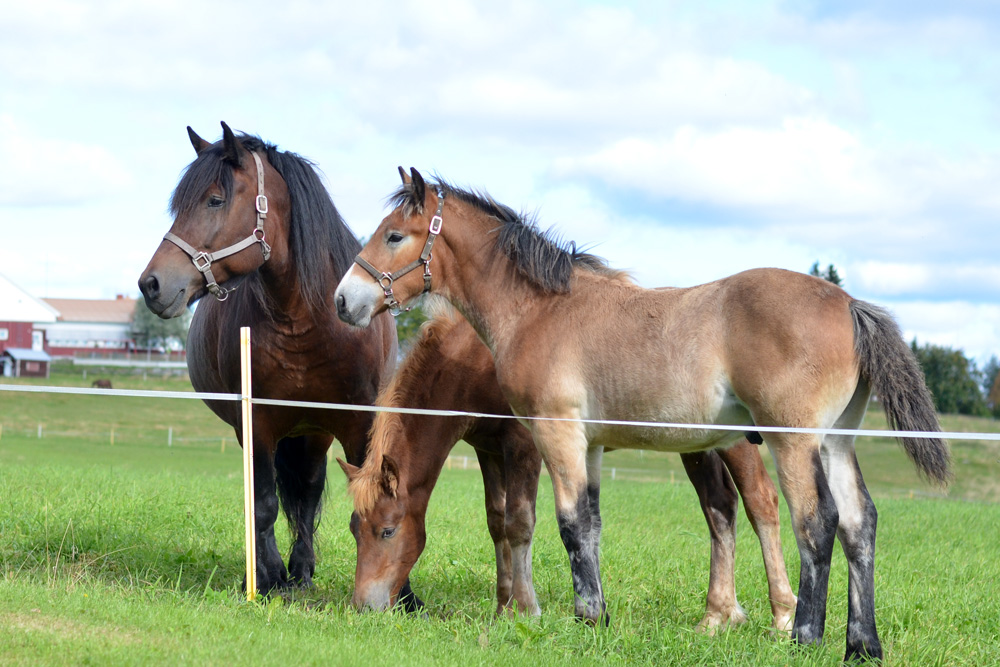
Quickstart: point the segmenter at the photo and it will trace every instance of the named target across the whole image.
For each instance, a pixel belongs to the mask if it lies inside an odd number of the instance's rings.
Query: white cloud
[[[100,199],[128,186],[133,180],[128,170],[103,146],[92,143],[51,140],[40,136],[20,125],[9,115],[1,115],[0,120],[0,176],[0,205],[23,206],[41,206],[78,204]]]
[[[787,118],[775,129],[735,127],[710,132],[691,126],[682,127],[667,139],[632,138],[622,140],[583,158],[566,158],[555,161],[556,172],[568,176],[581,175],[605,181],[618,188],[634,189],[656,198],[685,200],[736,209],[749,209],[779,219],[808,217],[823,218],[906,211],[916,203],[902,196],[876,167],[876,155],[849,132],[825,120],[810,118]]]

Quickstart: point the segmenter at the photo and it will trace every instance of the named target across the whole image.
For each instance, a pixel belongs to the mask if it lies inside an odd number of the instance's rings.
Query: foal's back
[[[518,414],[559,414],[594,419],[745,425],[782,422],[813,426],[836,417],[854,393],[858,379],[849,296],[843,290],[821,279],[781,269],[755,269],[699,286],[664,290],[651,290],[577,269],[569,293],[551,296],[513,343],[519,354],[498,354],[498,371],[504,390]],[[589,435],[609,446],[689,451],[728,444],[739,438],[738,432],[590,426]],[[782,405],[783,414],[776,414],[774,405]]]

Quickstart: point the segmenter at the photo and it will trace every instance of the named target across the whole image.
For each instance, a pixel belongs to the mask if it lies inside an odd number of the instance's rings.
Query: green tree
[[[986,363],[982,370],[982,375],[983,379],[982,386],[983,390],[986,395],[987,404],[991,411],[994,417],[1000,418],[1000,359],[994,354]]]
[[[147,308],[144,301],[140,299],[136,304],[132,319],[132,333],[138,347],[145,348],[162,345],[166,346],[172,341],[177,341],[183,349],[186,343],[187,334],[191,319],[191,311],[186,310],[182,316],[170,319],[162,319]]]
[[[918,345],[914,338],[911,347],[924,373],[927,385],[933,395],[936,409],[943,413],[985,416],[989,414],[984,393],[981,388],[980,372],[976,368],[974,362],[966,357],[962,351],[932,344]]]
[[[816,261],[812,266],[808,274],[819,277],[840,287],[843,287],[843,281],[834,265],[830,263],[826,269],[821,271],[820,268],[819,261]]]
[[[396,320],[396,328],[400,349],[405,350],[418,333],[421,325],[429,319],[423,309],[420,305],[415,305],[409,310],[400,313]]]

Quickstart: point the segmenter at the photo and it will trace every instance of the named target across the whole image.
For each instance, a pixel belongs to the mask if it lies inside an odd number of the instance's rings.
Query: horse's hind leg
[[[742,499],[748,518],[759,539],[769,587],[769,597],[773,618],[773,627],[780,632],[790,632],[797,601],[789,583],[781,546],[778,495],[770,476],[765,468],[757,447],[744,438],[732,448],[717,451],[730,473]]]
[[[865,485],[854,451],[854,437],[842,435],[826,435],[824,440],[822,453],[830,485],[839,513],[838,535],[848,562],[849,572],[848,598],[849,602],[845,662],[857,658],[882,658],[882,648],[877,633],[874,615],[874,567],[877,512]],[[856,428],[860,425],[868,399],[868,391],[859,391],[837,424],[837,428]]]
[[[311,435],[279,439],[275,460],[277,483],[284,511],[287,517],[293,540],[288,562],[289,580],[297,586],[311,587],[315,568],[314,537],[320,514],[322,496],[325,485],[327,464],[326,453],[333,439],[327,435]]]
[[[697,628],[713,635],[718,628],[746,622],[746,615],[735,596],[734,567],[736,528],[736,519],[738,504],[736,489],[718,454],[710,451],[680,454],[686,472],[697,493],[710,532],[711,542],[710,575],[705,614]]]
[[[768,435],[768,445],[777,464],[779,480],[789,507],[800,555],[800,575],[798,597],[792,633],[793,638],[803,644],[819,643],[824,635],[830,563],[839,519],[837,506],[828,484],[821,461],[818,436],[810,434],[774,433]]]

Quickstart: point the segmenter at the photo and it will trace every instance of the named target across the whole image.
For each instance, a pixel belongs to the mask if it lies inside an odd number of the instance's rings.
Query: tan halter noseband
[[[258,192],[255,201],[257,216],[256,228],[248,237],[232,245],[214,252],[199,251],[177,236],[169,232],[165,234],[164,239],[173,243],[190,256],[195,268],[202,273],[206,281],[208,290],[220,301],[225,301],[229,293],[236,289],[221,287],[217,282],[211,270],[212,262],[235,254],[257,243],[261,245],[264,262],[269,259],[271,250],[265,239],[263,223],[268,211],[268,202],[264,192],[264,172],[261,160],[256,152],[251,152],[256,165]]]
[[[355,259],[355,263],[365,269],[376,281],[382,289],[385,297],[384,303],[394,317],[411,309],[402,307],[393,294],[393,282],[422,265],[423,269],[424,288],[421,294],[429,292],[431,288],[431,273],[429,265],[432,258],[432,247],[442,228],[442,213],[445,197],[445,191],[441,186],[437,186],[438,205],[435,215],[431,218],[428,237],[418,259],[391,273],[378,271],[375,267],[358,254]]]

